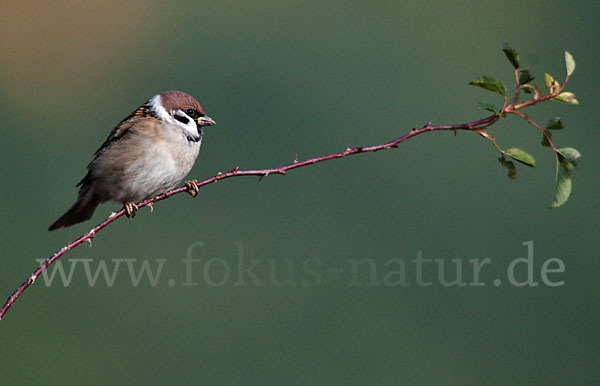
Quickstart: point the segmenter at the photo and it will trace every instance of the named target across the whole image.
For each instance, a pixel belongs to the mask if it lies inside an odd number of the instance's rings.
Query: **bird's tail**
[[[72,207],[49,227],[48,230],[51,231],[58,229],[62,227],[67,227],[90,219],[99,203],[98,200],[91,199],[85,195],[81,195]]]

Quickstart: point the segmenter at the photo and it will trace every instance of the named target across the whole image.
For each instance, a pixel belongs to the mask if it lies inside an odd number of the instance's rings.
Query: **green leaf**
[[[498,160],[502,166],[508,169],[508,173],[507,175],[509,179],[516,179],[517,174],[517,170],[516,167],[512,161],[506,159],[506,158],[502,156],[498,158]]]
[[[493,113],[498,114],[498,109],[494,104],[485,102],[479,102],[478,104],[478,108],[480,109],[489,111]]]
[[[565,59],[567,76],[569,76],[574,72],[575,68],[575,62],[572,56],[569,52],[565,51]]]
[[[523,150],[515,147],[514,147],[507,150],[506,150],[505,154],[509,156],[515,160],[531,167],[535,167],[535,160],[530,154]]]
[[[563,123],[561,118],[559,117],[554,117],[547,122],[546,126],[543,130],[546,135],[542,134],[542,140],[541,142],[542,146],[549,147],[551,146],[549,140],[548,142],[548,137],[551,139],[552,134],[550,130],[559,130],[563,128]]]
[[[529,70],[519,70],[519,84],[526,84],[535,79],[531,74]]]
[[[575,148],[561,148],[558,153],[556,153],[557,162],[556,181],[554,192],[554,200],[551,205],[551,208],[556,208],[562,206],[568,199],[571,193],[572,186],[571,177],[572,172],[576,166],[581,155]]]
[[[559,130],[563,128],[564,127],[563,124],[562,119],[559,117],[554,117],[547,122],[546,127],[547,130]]]
[[[547,90],[549,94],[553,94],[557,92],[560,88],[560,84],[550,75],[546,73],[545,74],[545,83]]]
[[[546,135],[542,134],[542,138],[541,145],[545,147],[549,147],[551,146],[549,141],[548,140],[548,136],[551,140],[552,133],[547,129],[544,129],[544,132]],[[547,137],[545,136],[547,135]]]
[[[579,103],[574,93],[568,92],[562,92],[557,96],[552,99],[563,102],[569,104],[578,105]]]
[[[483,76],[471,82],[468,84],[475,86],[497,93],[501,95],[506,96],[506,90],[504,85],[497,79],[485,76]]]
[[[564,148],[558,149],[561,155],[570,161],[571,163],[574,167],[578,166],[578,163],[581,156],[580,152],[576,149],[570,147],[566,147]]]
[[[518,69],[520,65],[520,59],[519,55],[516,50],[510,47],[508,43],[504,43],[503,47],[503,51],[515,69]]]

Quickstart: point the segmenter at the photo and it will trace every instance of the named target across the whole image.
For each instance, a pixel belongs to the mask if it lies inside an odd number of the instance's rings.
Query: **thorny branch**
[[[506,96],[504,106],[499,112],[482,119],[469,123],[450,125],[433,125],[429,122],[421,128],[412,130],[406,134],[383,144],[350,148],[340,152],[319,156],[301,161],[295,160],[290,164],[274,168],[251,170],[240,170],[238,166],[226,173],[221,173],[197,183],[199,188],[227,178],[242,176],[257,176],[261,179],[271,174],[277,174],[284,175],[291,170],[329,160],[341,158],[362,153],[375,152],[380,150],[397,148],[399,144],[413,137],[427,132],[440,131],[452,131],[465,130],[475,132],[489,140],[496,149],[504,156],[505,152],[498,146],[493,137],[485,130],[506,114],[514,114],[526,120],[543,132],[543,128],[529,119],[526,115],[518,111],[516,111],[554,98],[564,89],[569,77],[567,76],[562,86],[558,89],[541,96],[537,87],[532,98],[517,105],[520,89],[525,88],[532,88],[532,86],[519,84],[519,77],[515,69],[516,83],[515,95],[508,106]],[[23,292],[53,263],[70,250],[83,243],[90,243],[97,233],[125,214],[125,209],[123,208],[117,212],[112,214],[103,221],[47,258],[32,273],[7,299],[0,312],[0,321],[6,313]],[[138,208],[149,207],[152,211],[154,203],[164,200],[172,196],[189,190],[189,186],[183,186],[137,204]],[[547,138],[553,149],[557,151],[551,141]]]
[[[434,126],[429,123],[419,129],[415,129],[404,135],[386,143],[378,145],[365,147],[361,146],[330,154],[316,157],[301,161],[295,161],[290,164],[274,168],[254,170],[241,170],[237,167],[226,173],[221,173],[197,183],[199,188],[216,182],[225,179],[238,176],[257,176],[261,179],[272,174],[284,175],[290,170],[325,161],[362,153],[373,152],[385,149],[396,148],[402,142],[425,132],[447,130],[479,130],[484,129],[499,119],[499,115],[494,115],[466,124]],[[0,321],[16,300],[49,266],[63,255],[75,247],[86,242],[91,243],[91,239],[104,228],[125,214],[124,208],[112,214],[99,224],[65,246],[44,261],[9,297],[0,312]],[[188,191],[187,187],[183,186],[137,204],[139,208],[148,206],[152,208],[153,204],[180,193]]]

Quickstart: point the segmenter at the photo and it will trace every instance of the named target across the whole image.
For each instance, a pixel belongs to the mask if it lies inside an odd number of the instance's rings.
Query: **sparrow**
[[[214,125],[215,121],[206,115],[196,99],[182,91],[167,91],[154,96],[124,119],[111,131],[106,140],[95,153],[93,160],[89,163],[86,176],[79,182],[80,189],[77,200],[72,207],[49,227],[49,231],[73,225],[90,219],[98,205],[111,200],[123,204],[128,217],[134,217],[138,208],[135,203],[154,197],[176,187],[190,171],[198,156],[203,134],[203,127]],[[188,192],[194,197],[198,191],[197,181],[187,181]]]

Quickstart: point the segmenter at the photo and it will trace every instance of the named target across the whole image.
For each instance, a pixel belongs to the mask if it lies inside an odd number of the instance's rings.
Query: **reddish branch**
[[[198,188],[226,178],[238,176],[258,176],[262,179],[270,174],[280,174],[285,175],[287,171],[297,168],[333,159],[341,158],[355,154],[371,152],[386,149],[397,148],[400,143],[413,137],[426,132],[446,130],[471,130],[479,132],[499,119],[499,115],[492,115],[483,119],[465,124],[435,126],[428,123],[420,129],[414,129],[410,132],[389,142],[378,145],[365,147],[361,146],[335,153],[316,157],[275,168],[256,170],[241,170],[237,167],[226,173],[221,173],[197,183]],[[8,298],[0,313],[0,321],[20,295],[54,262],[67,252],[80,244],[87,242],[91,244],[91,240],[101,230],[125,214],[125,209],[112,214],[102,222],[62,248],[43,262]],[[152,206],[155,202],[161,201],[176,194],[188,191],[188,187],[184,186],[165,193],[154,198],[139,203],[138,207]]]
[[[339,152],[312,158],[300,162],[296,161],[290,164],[275,168],[256,170],[241,170],[237,167],[226,173],[220,173],[203,181],[197,182],[197,186],[201,187],[223,179],[238,176],[257,176],[261,179],[271,174],[280,174],[285,175],[287,171],[297,168],[333,159],[341,158],[355,154],[371,152],[386,149],[397,148],[400,143],[425,132],[447,130],[469,130],[477,133],[490,141],[503,156],[506,152],[499,147],[492,136],[484,130],[503,116],[513,114],[523,118],[543,133],[555,152],[558,152],[544,128],[534,122],[527,116],[517,110],[557,97],[564,88],[570,78],[568,73],[563,84],[555,90],[549,90],[547,95],[541,96],[538,88],[526,84],[521,85],[519,79],[519,70],[515,68],[514,72],[516,84],[515,96],[507,106],[508,101],[505,95],[504,105],[500,112],[477,121],[463,124],[433,126],[430,122],[419,129],[414,129],[409,133],[383,144],[365,147],[361,146]],[[0,320],[23,292],[54,262],[71,249],[85,242],[91,243],[91,239],[101,230],[125,214],[125,208],[112,214],[102,222],[70,243],[48,258],[10,295],[0,312]],[[186,185],[137,204],[138,208],[148,206],[152,208],[153,204],[179,193],[190,191],[191,187]],[[527,88],[535,90],[534,97],[517,105],[521,88]]]

